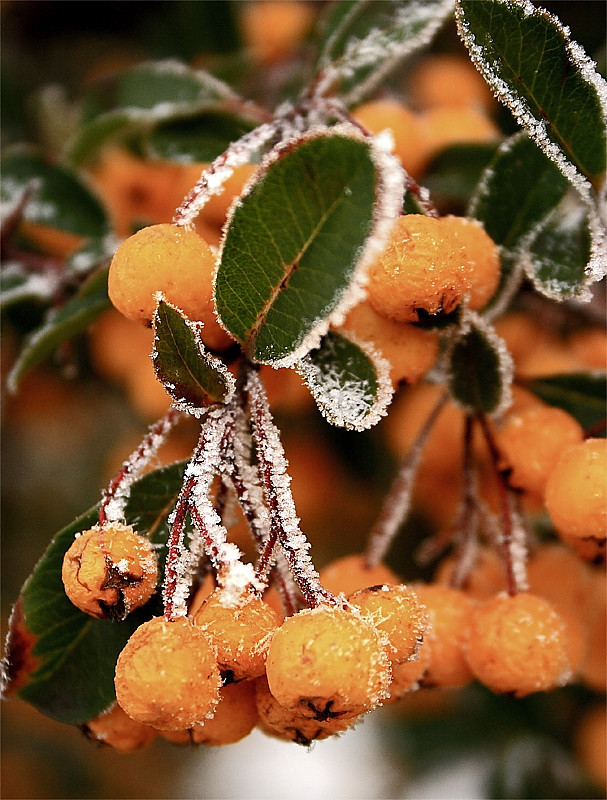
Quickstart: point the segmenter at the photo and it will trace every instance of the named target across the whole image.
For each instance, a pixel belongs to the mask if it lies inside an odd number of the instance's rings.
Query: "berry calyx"
[[[158,571],[156,557],[151,544],[148,539],[134,532],[133,527],[112,523],[95,527],[79,534],[65,554],[62,567],[62,578],[66,594],[73,604],[85,613],[98,618],[124,619],[130,611],[146,603],[155,591]]]

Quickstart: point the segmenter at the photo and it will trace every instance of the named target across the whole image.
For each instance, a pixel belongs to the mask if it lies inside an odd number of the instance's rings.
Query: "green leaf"
[[[135,611],[122,622],[95,619],[77,610],[65,595],[61,578],[61,568],[64,555],[77,533],[89,528],[97,522],[97,508],[93,508],[58,533],[25,583],[12,613],[5,653],[7,676],[3,689],[6,696],[15,694],[52,718],[68,724],[83,724],[95,717],[108,707],[115,699],[113,677],[117,657],[133,631],[145,620],[161,613],[158,594],[144,607]],[[135,524],[145,518],[147,530],[153,530],[152,541],[163,544],[167,538],[166,515],[174,503],[182,483],[184,465],[179,463],[151,473],[134,483],[126,510],[127,524]]]
[[[229,145],[254,128],[259,123],[248,117],[220,108],[181,119],[173,119],[157,124],[152,130],[143,145],[149,157],[185,163],[200,162],[210,162],[227,149]]]
[[[503,103],[509,107],[519,123],[550,158],[554,160],[576,186],[580,187],[579,176],[585,176],[598,188],[606,170],[607,122],[604,105],[605,83],[581,48],[570,40],[568,32],[556,18],[527,0],[457,0],[456,11],[459,32],[476,65]]]
[[[541,400],[550,405],[560,407],[577,419],[580,424],[585,430],[598,429],[600,425],[604,424],[607,413],[606,405],[607,397],[607,376],[603,373],[593,373],[582,372],[553,375],[539,378],[523,380],[524,387],[538,396]]]
[[[26,372],[49,357],[61,343],[86,330],[90,323],[111,306],[107,293],[107,268],[97,271],[83,283],[76,294],[68,300],[60,310],[49,312],[42,326],[32,332],[26,340],[20,353],[7,379],[7,386],[10,391],[15,391],[20,380]]]
[[[448,378],[449,388],[452,398],[469,413],[479,413],[496,414],[509,402],[512,377],[512,361],[504,343],[488,325],[476,314],[469,314],[461,331],[455,338],[448,352]]]
[[[403,59],[429,43],[453,8],[453,0],[342,0],[329,5],[328,15],[320,23],[320,53],[317,64],[318,74],[331,90],[339,92],[342,101],[348,106],[359,103],[376,89],[389,72],[401,63]]]
[[[384,415],[392,397],[392,387],[389,376],[389,367],[386,361],[344,336],[332,331],[323,338],[320,348],[311,350],[296,367],[315,399],[321,411],[331,424],[360,431],[372,427]]]
[[[224,240],[216,282],[216,303],[221,322],[244,347],[253,361],[290,366],[315,345],[328,327],[327,318],[344,300],[356,274],[366,240],[373,230],[375,205],[379,178],[369,143],[343,134],[309,136],[289,146],[265,170],[258,181],[241,200],[235,210]]]
[[[188,320],[174,307],[161,299],[157,306],[153,321],[154,333],[154,351],[152,355],[154,368],[156,375],[172,398],[176,407],[198,416],[203,408],[214,402],[227,402],[233,395],[235,388],[235,379],[220,360],[207,353],[200,338],[201,323],[193,323]]]
[[[458,213],[453,209],[465,209],[470,197],[477,186],[483,172],[492,159],[495,153],[495,145],[489,144],[456,144],[442,150],[429,164],[424,175],[424,185],[429,191],[436,205],[441,208],[449,208],[452,213]]]
[[[47,163],[41,155],[29,148],[15,147],[5,153],[1,160],[0,200],[8,207],[17,207],[26,196],[22,217],[27,221],[88,237],[99,237],[108,233],[109,223],[104,208],[76,173],[65,166]]]

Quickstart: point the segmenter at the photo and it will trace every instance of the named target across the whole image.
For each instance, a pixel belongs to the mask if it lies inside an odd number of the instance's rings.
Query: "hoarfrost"
[[[16,262],[6,262],[3,266],[0,276],[0,287],[3,282],[23,278],[23,282],[8,288],[2,286],[0,296],[0,309],[22,299],[37,298],[50,301],[56,294],[61,284],[60,275],[54,271],[50,271],[43,273],[29,273],[23,269],[22,265]]]

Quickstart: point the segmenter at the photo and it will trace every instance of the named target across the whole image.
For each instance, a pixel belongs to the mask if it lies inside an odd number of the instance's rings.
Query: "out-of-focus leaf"
[[[522,381],[525,388],[537,395],[541,400],[550,405],[560,407],[576,418],[585,430],[598,431],[599,426],[604,423],[607,415],[607,379],[605,373],[582,372],[584,373],[569,373],[530,379]]]
[[[364,430],[376,424],[385,413],[392,396],[392,387],[389,376],[389,366],[378,356],[374,357],[356,343],[335,332],[331,332],[323,338],[321,347],[308,353],[297,367],[323,414],[333,425],[358,430]]]
[[[14,391],[24,374],[29,370],[50,356],[62,342],[84,331],[94,319],[110,307],[107,291],[107,268],[98,271],[83,283],[76,294],[58,311],[50,311],[41,327],[33,331],[26,340],[19,355],[10,372],[7,381],[8,390]]]
[[[255,361],[290,366],[316,345],[329,326],[324,322],[345,298],[356,271],[367,237],[372,233],[379,176],[368,142],[344,135],[329,134],[310,136],[292,144],[263,171],[258,181],[241,200],[235,210],[225,237],[215,287],[218,313],[225,327],[244,345],[249,356]]]
[[[199,335],[202,325],[198,323],[192,323],[171,305],[161,300],[156,309],[153,322],[154,332],[154,350],[152,356],[156,375],[172,398],[176,407],[198,416],[202,409],[214,402],[227,402],[235,391],[235,379],[222,362],[205,351]]]
[[[34,150],[18,146],[7,151],[1,159],[0,200],[6,208],[15,208],[25,199],[21,217],[29,222],[88,237],[98,237],[106,235],[110,226],[104,208],[76,173],[66,166],[55,164],[48,164],[42,156]]]
[[[528,0],[457,0],[456,10],[459,32],[476,65],[503,103],[509,107],[519,123],[550,158],[556,161],[569,179],[579,188],[579,175],[587,178],[596,186],[600,185],[605,175],[607,152],[607,118],[605,106],[605,83],[581,48],[569,38],[568,32],[557,19]]]
[[[158,594],[154,596],[146,606],[133,612],[122,622],[95,619],[79,611],[65,595],[61,575],[63,558],[76,534],[91,527],[97,520],[97,509],[93,508],[57,534],[25,583],[11,617],[5,653],[6,680],[3,689],[5,695],[15,695],[30,703],[45,715],[67,724],[84,724],[109,707],[115,698],[113,679],[116,659],[131,634],[143,621],[161,613]],[[183,463],[151,472],[133,485],[126,511],[126,523],[135,525],[140,532],[153,531],[152,541],[165,543],[167,535],[166,517],[177,497],[183,478]]]
[[[459,213],[459,208],[463,213],[474,190],[484,170],[490,162],[495,153],[495,145],[486,144],[457,144],[446,148],[435,157],[428,166],[424,178],[424,185],[430,192],[435,203],[441,208],[447,208],[453,213]]]
[[[318,72],[333,90],[337,90],[346,105],[355,105],[375,90],[388,73],[401,63],[404,58],[429,43],[447,17],[453,10],[453,0],[341,0],[329,5],[328,14],[319,23],[319,57],[317,63]]]

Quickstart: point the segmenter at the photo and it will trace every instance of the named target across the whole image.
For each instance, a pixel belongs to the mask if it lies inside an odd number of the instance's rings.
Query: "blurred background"
[[[2,703],[2,797],[9,798],[328,798],[587,798],[604,796],[584,766],[574,734],[582,712],[603,698],[580,685],[514,702],[475,685],[463,689],[425,691],[370,715],[357,728],[338,739],[319,742],[308,750],[254,733],[239,744],[213,750],[180,747],[159,739],[143,752],[125,755],[93,745],[77,730],[45,718],[27,704],[14,699]],[[271,39],[269,30],[254,41],[243,25],[243,10],[250,3],[225,0],[68,2],[3,0],[0,10],[2,27],[2,145],[40,140],[40,91],[52,84],[65,100],[65,106],[97,77],[144,60],[170,57],[213,70],[270,108],[297,71],[306,50],[306,37],[324,4],[308,1],[297,36],[264,57],[255,50]],[[135,392],[112,380],[96,354],[106,335],[98,328],[75,343],[71,352],[27,375],[16,395],[2,395],[2,633],[20,587],[52,536],[73,518],[98,501],[100,492],[168,401],[142,377]],[[292,400],[274,407],[292,469],[295,500],[318,568],[338,555],[361,549],[394,466],[396,455],[386,444],[390,433],[381,425],[369,433],[346,433],[330,428],[294,386]],[[593,57],[604,60],[605,6],[604,2],[543,3],[571,27],[572,35]],[[390,562],[406,581],[430,577],[434,565],[421,569],[412,558],[418,546],[433,529],[434,520],[417,511],[390,554]],[[13,362],[21,335],[30,328],[38,310],[30,306],[13,312],[1,338],[3,375]],[[187,457],[196,433],[186,428],[167,459]],[[452,25],[432,45],[436,51],[459,49]]]

